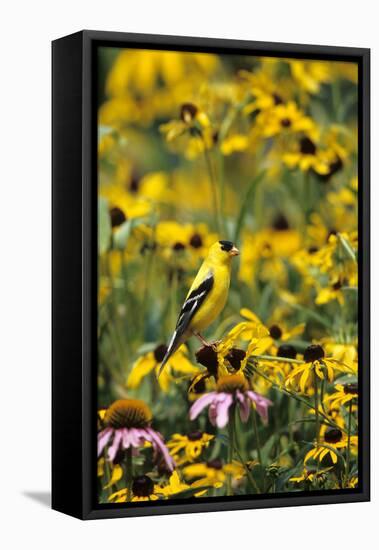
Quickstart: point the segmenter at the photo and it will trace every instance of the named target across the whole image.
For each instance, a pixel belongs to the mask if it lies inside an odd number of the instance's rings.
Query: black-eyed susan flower
[[[283,153],[282,160],[291,169],[297,167],[304,172],[311,170],[320,175],[327,175],[330,170],[330,157],[318,147],[318,145],[307,136],[302,136],[293,146],[293,150]]]
[[[177,433],[173,434],[171,438],[167,443],[167,447],[174,458],[175,462],[179,466],[185,463],[193,462],[199,458],[204,449],[208,447],[214,436],[200,431],[194,431],[184,435]]]
[[[159,497],[160,486],[153,481],[148,475],[141,475],[133,478],[131,489],[132,497],[128,499],[129,488],[124,488],[113,493],[108,498],[109,502],[118,503],[122,503],[127,501],[140,502],[153,500],[157,500]]]
[[[164,344],[159,344],[153,350],[138,358],[133,365],[127,380],[127,387],[131,389],[137,389],[144,378],[154,371],[157,373],[160,365],[167,351],[167,346]],[[183,345],[172,355],[166,369],[159,378],[158,382],[162,391],[167,392],[171,383],[178,374],[190,378],[198,373],[198,368],[192,364],[188,357],[188,349]]]
[[[343,290],[344,286],[348,286],[348,281],[338,277],[331,280],[329,285],[320,288],[315,299],[315,304],[322,305],[328,303],[335,300],[338,301],[341,306],[345,303],[345,298]]]
[[[168,482],[160,485],[159,490],[159,494],[165,498],[169,498],[172,496],[192,488],[192,485],[183,482],[176,469],[169,478]],[[197,494],[193,495],[197,497]]]
[[[242,336],[242,337],[248,339],[261,336],[267,339],[260,344],[267,349],[273,344],[275,343],[280,345],[280,342],[285,342],[300,336],[304,331],[305,327],[305,323],[300,323],[292,327],[288,327],[285,323],[276,321],[267,324],[268,326],[263,325],[262,321],[250,310],[247,308],[242,308],[240,311],[241,316],[246,318],[252,330],[259,331],[259,334],[252,332],[251,336],[246,330]],[[258,351],[255,353],[264,353],[264,351]],[[263,335],[264,329],[265,329],[267,334]]]
[[[333,469],[331,467],[321,469],[313,468],[303,468],[303,469],[300,475],[291,477],[289,480],[290,482],[297,483],[307,482],[312,483],[316,480],[319,484],[325,482],[327,478],[326,474]]]
[[[143,475],[133,478],[133,482],[131,488],[132,497],[130,500],[134,502],[138,502],[160,500],[164,500],[189,489],[193,486],[182,482],[176,470],[174,470],[166,483],[155,483],[152,478],[146,475]],[[108,499],[111,502],[119,503],[128,501],[128,488],[124,488],[111,494]],[[194,496],[198,496],[196,492]]]
[[[308,93],[314,94],[319,92],[321,85],[330,81],[333,73],[331,65],[326,61],[293,60],[289,60],[288,63],[293,77],[301,88]]]
[[[222,460],[218,458],[216,458],[207,462],[201,463],[191,464],[183,468],[183,473],[186,478],[190,479],[199,478],[191,484],[192,487],[197,487],[212,486],[216,488],[222,487],[226,481],[228,476],[230,476],[236,479],[241,479],[244,474],[244,470],[241,464],[234,461],[231,463],[224,464]]]
[[[174,466],[174,462],[168,451],[160,434],[150,427],[152,416],[150,409],[144,402],[136,399],[121,399],[114,402],[107,410],[104,417],[104,423],[106,427],[98,434],[98,456],[101,456],[105,448],[109,447],[106,456],[113,463],[119,451],[124,451],[128,449],[138,449],[144,446],[145,442],[151,443],[156,452],[160,453],[164,459],[168,469],[173,470]]]
[[[350,372],[355,373],[357,372],[357,367],[358,357],[356,335],[350,341],[344,342],[335,341],[334,339],[326,338],[322,339],[322,344],[326,355],[344,367]]]
[[[274,79],[272,73],[266,65],[256,71],[252,72],[244,70],[239,71],[238,76],[241,85],[248,93],[243,110],[243,114],[249,115],[255,112],[260,112],[264,110],[268,110],[278,105],[285,103],[289,98],[289,89],[287,85]]]
[[[348,382],[344,384],[335,384],[335,392],[325,397],[324,402],[332,409],[337,409],[341,406],[345,405],[358,397],[358,386],[357,382]]]
[[[304,363],[294,367],[288,375],[285,383],[287,387],[298,387],[302,393],[305,393],[309,383],[313,383],[313,375],[317,376],[318,379],[333,382],[335,369],[339,367],[339,365],[337,361],[331,358],[326,358],[324,349],[319,344],[312,344],[304,351]]]
[[[297,134],[304,134],[313,139],[318,139],[319,131],[313,119],[305,114],[292,100],[285,104],[279,104],[268,110],[260,112],[256,119],[256,125],[263,137],[267,138],[276,136],[282,133]]]
[[[229,410],[233,405],[239,409],[241,420],[247,423],[252,405],[253,405],[265,424],[268,422],[268,408],[273,404],[270,400],[251,390],[245,378],[242,375],[236,374],[234,375],[227,375],[219,378],[215,391],[205,394],[195,401],[190,410],[190,419],[193,420],[207,407],[209,407],[209,418],[212,424],[220,428],[225,427],[229,421]]]
[[[214,130],[211,126],[210,121],[206,113],[193,103],[188,102],[181,105],[180,108],[179,118],[161,125],[160,130],[165,136],[168,143],[173,145],[185,154],[189,159],[193,159],[206,150],[211,148],[215,145],[214,134]]]
[[[349,436],[336,427],[330,427],[323,425],[320,432],[321,438],[319,444],[314,446],[312,449],[307,452],[304,458],[304,465],[306,465],[308,461],[312,459],[321,463],[323,460],[329,456],[333,464],[337,464],[338,460],[338,451],[342,449],[346,449],[349,445],[353,452],[356,452],[358,441],[358,436],[355,435]]]

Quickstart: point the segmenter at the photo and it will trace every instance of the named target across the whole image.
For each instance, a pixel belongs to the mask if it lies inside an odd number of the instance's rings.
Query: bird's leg
[[[198,332],[193,331],[194,336],[195,336],[200,340],[203,345],[207,347],[212,347],[216,352],[217,347],[217,343],[210,343],[206,341],[202,335]]]

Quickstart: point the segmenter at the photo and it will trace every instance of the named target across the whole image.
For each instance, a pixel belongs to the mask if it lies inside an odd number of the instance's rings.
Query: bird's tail
[[[181,343],[181,339],[180,335],[178,335],[176,331],[175,331],[171,339],[166,353],[160,365],[157,377],[158,379],[162,372],[164,367],[170,358],[176,351],[179,347]]]

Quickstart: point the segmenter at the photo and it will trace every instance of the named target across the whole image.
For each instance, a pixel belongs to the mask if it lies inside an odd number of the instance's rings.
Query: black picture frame
[[[54,509],[82,519],[90,519],[274,507],[369,501],[370,495],[370,206],[370,50],[361,48],[257,42],[249,41],[137,34],[85,30],[52,42],[52,130],[53,186],[52,207],[53,217],[52,280],[52,505]],[[97,120],[95,96],[97,84],[95,49],[103,45],[186,51],[196,51],[358,62],[359,75],[359,320],[360,393],[359,404],[360,438],[359,455],[360,469],[359,486],[354,489],[243,497],[188,499],[184,501],[165,501],[157,505],[149,503],[96,505],[96,372],[97,222],[97,193],[96,178]]]

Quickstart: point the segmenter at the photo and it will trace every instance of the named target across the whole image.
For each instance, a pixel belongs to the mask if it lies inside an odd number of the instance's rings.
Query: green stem
[[[347,441],[346,460],[345,481],[345,486],[349,485],[348,484],[350,469],[350,459],[351,437],[351,432],[352,410],[352,401],[354,400],[350,400],[349,404],[348,415],[348,422]]]
[[[320,442],[320,425],[319,400],[318,379],[317,373],[314,370],[314,390],[315,394],[314,396],[315,406],[314,405],[315,412],[315,419],[316,421],[315,426],[316,434],[317,448],[319,448]]]
[[[177,316],[177,303],[178,281],[178,269],[174,268],[172,276],[171,288],[171,292],[170,315],[170,330],[174,327],[175,327]]]
[[[220,212],[221,224],[223,233],[228,239],[227,229],[227,225],[225,222],[225,164],[224,157],[220,150],[218,150],[218,160],[219,158],[218,167],[218,175],[220,194]]]
[[[256,442],[256,446],[258,459],[259,462],[261,467],[263,467],[262,457],[261,450],[259,435],[258,431],[257,418],[257,414],[255,410],[255,408],[252,412],[253,418],[253,424]]]
[[[126,501],[131,503],[132,497],[133,474],[132,453],[132,447],[129,447],[126,451],[126,467],[125,471],[126,479],[127,496]]]
[[[233,460],[234,452],[234,424],[235,406],[233,405],[230,410],[230,414],[228,426],[229,445],[228,448],[228,464],[232,464]],[[232,475],[228,473],[227,482],[227,496],[233,496],[232,483]]]
[[[250,471],[250,470],[243,458],[237,447],[235,445],[234,449],[239,459],[245,470],[248,479],[251,485],[256,492],[256,493],[260,493],[260,490]]]
[[[338,232],[338,237],[345,252],[351,260],[353,260],[356,264],[357,262],[356,254],[344,237],[339,233]]]
[[[109,462],[105,459],[104,460],[104,464],[106,475],[107,480],[107,484],[110,484],[108,488],[108,491],[109,495],[107,496],[111,496],[113,492],[112,486],[110,483],[110,482],[112,475]],[[104,457],[106,454],[107,453],[104,453]]]
[[[314,410],[314,404],[309,403],[308,401],[286,389],[284,387],[280,386],[274,382],[266,375],[253,363],[249,362],[248,364],[254,372],[263,378],[268,382],[269,382],[274,389],[294,399],[303,404],[308,408]],[[332,426],[346,433],[344,429],[333,421],[325,414],[322,412],[318,413],[324,418],[328,425]]]
[[[304,362],[305,361],[288,358],[275,356],[267,355],[253,355],[253,358],[256,359],[263,361],[272,361],[289,363],[298,364],[304,364]]]
[[[144,330],[146,317],[147,309],[149,302],[149,296],[151,284],[151,279],[153,263],[155,252],[154,248],[147,251],[146,255],[145,266],[144,286],[143,291],[143,297],[141,309],[141,320],[142,330]]]
[[[211,191],[213,198],[214,217],[215,225],[217,232],[221,235],[220,211],[219,213],[219,209],[217,187],[213,170],[211,158],[209,152],[206,147],[205,142],[203,138],[204,148],[204,156],[208,172],[210,182],[211,186]]]

